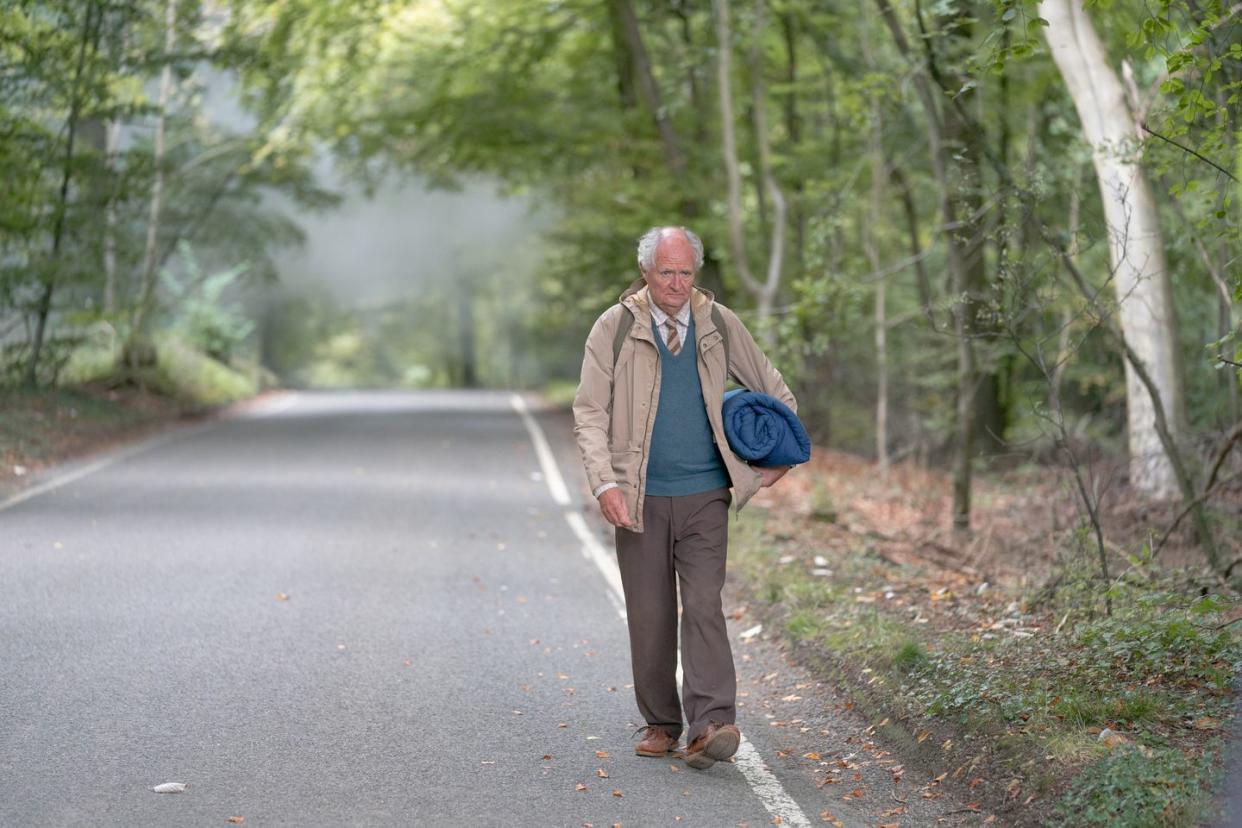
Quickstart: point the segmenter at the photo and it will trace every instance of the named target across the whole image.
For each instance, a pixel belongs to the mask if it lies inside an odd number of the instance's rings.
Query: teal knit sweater
[[[646,495],[675,496],[693,494],[730,485],[730,480],[717,446],[707,417],[696,358],[694,321],[691,315],[686,341],[676,355],[670,353],[664,341],[663,331],[655,330],[660,355],[661,385],[656,420],[653,427],[646,477]]]

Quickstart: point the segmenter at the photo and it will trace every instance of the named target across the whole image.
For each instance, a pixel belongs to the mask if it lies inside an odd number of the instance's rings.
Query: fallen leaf
[[[546,761],[550,761],[554,758],[553,755],[549,754],[545,754],[542,756],[542,760]]]
[[[609,774],[606,770],[602,768],[598,768],[596,772],[596,776],[600,778],[608,778]]]
[[[185,791],[188,787],[188,783],[171,782],[155,785],[152,790],[158,793],[180,793]]]
[[[1220,722],[1215,718],[1208,716],[1204,716],[1195,720],[1193,723],[1194,728],[1200,730],[1215,730],[1219,728]]]
[[[276,594],[275,599],[279,601],[288,601],[290,596],[287,594],[282,592]]]
[[[577,783],[575,787],[575,791],[583,791],[587,790],[587,785],[583,783]]]
[[[742,632],[738,637],[743,640],[748,640],[759,634],[762,630],[762,624],[758,624]]]
[[[835,817],[830,811],[824,810],[819,814],[821,821],[827,822],[838,828],[843,828],[844,824],[841,820]]]
[[[612,796],[619,798],[623,797],[622,791],[618,789],[614,789],[612,792]]]
[[[807,753],[802,757],[810,760],[821,760],[821,755],[817,752],[812,751]]]
[[[794,694],[789,695],[785,696],[780,700],[787,702],[797,701],[802,699],[802,697],[798,695]]]
[[[906,806],[899,806],[887,810],[881,813],[881,817],[886,817],[900,815],[904,814],[906,811]]]
[[[569,727],[567,723],[561,722],[563,723],[558,723],[558,728],[565,728]]]
[[[605,750],[599,750],[594,753],[599,758],[603,759],[605,758],[609,758],[609,753]]]
[[[238,815],[227,817],[228,822],[236,824],[240,824],[244,822],[245,817]]]

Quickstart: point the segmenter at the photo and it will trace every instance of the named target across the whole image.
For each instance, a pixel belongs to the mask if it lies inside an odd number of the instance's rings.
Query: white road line
[[[121,460],[151,449],[170,441],[183,438],[218,426],[225,420],[232,418],[260,418],[285,410],[296,402],[297,394],[291,394],[268,407],[234,413],[225,413],[217,417],[195,425],[180,427],[140,442],[110,452],[97,460],[46,480],[21,491],[0,502],[0,512],[32,498],[80,479]]]
[[[556,503],[562,506],[569,506],[570,499],[566,485],[552,454],[542,430],[531,415],[524,399],[515,392],[511,397],[511,404],[520,417],[531,439],[546,482]]]
[[[780,818],[782,824],[802,828],[810,828],[811,824],[797,802],[788,794],[749,740],[743,734],[735,756],[735,764],[769,813]],[[609,588],[607,593],[622,620],[626,619],[623,593],[618,569],[602,543],[591,533],[582,515],[575,511],[566,510],[564,515],[568,525],[582,543],[584,556],[598,568]],[[543,474],[553,498],[559,505],[568,506],[570,502],[568,491],[541,428],[530,414],[524,400],[516,393],[512,395],[512,407],[518,413],[531,437]],[[682,671],[679,652],[677,671],[677,680],[680,685]]]

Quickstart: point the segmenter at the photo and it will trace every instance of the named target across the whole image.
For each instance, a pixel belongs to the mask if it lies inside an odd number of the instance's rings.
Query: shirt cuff
[[[619,485],[614,481],[608,481],[595,488],[593,491],[593,496],[597,498],[605,491],[612,488],[615,488]]]

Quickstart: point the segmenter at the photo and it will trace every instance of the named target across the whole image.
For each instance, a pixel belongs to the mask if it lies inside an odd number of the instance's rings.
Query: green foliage
[[[1212,764],[1213,750],[1194,757],[1187,757],[1180,749],[1158,748],[1146,754],[1135,748],[1122,746],[1089,766],[1058,805],[1057,818],[1079,826],[1108,826],[1112,828],[1156,828],[1198,825],[1210,800],[1210,784],[1214,774]]]
[[[1237,637],[1228,629],[1215,629],[1203,620],[1216,618],[1224,605],[1218,596],[1205,596],[1187,607],[1185,597],[1173,593],[1141,591],[1117,607],[1112,615],[1079,626],[1076,631],[1076,644],[1079,650],[1074,664],[1083,678],[1104,686],[1110,682],[1120,685],[1143,682],[1158,676],[1163,685],[1169,687],[1208,686],[1222,691],[1227,688],[1242,655]],[[1118,598],[1124,590],[1114,589]]]
[[[206,405],[219,405],[253,396],[258,390],[258,378],[216,361],[172,333],[158,333],[154,338],[157,357],[156,365],[145,373],[143,379],[148,387],[175,399]]]
[[[189,243],[183,241],[178,248],[185,275],[184,281],[178,278],[166,267],[160,274],[169,291],[170,317],[169,329],[217,361],[229,364],[237,350],[253,330],[254,325],[237,303],[225,303],[222,295],[246,270],[246,265],[241,265],[213,274],[204,274],[200,265]]]

